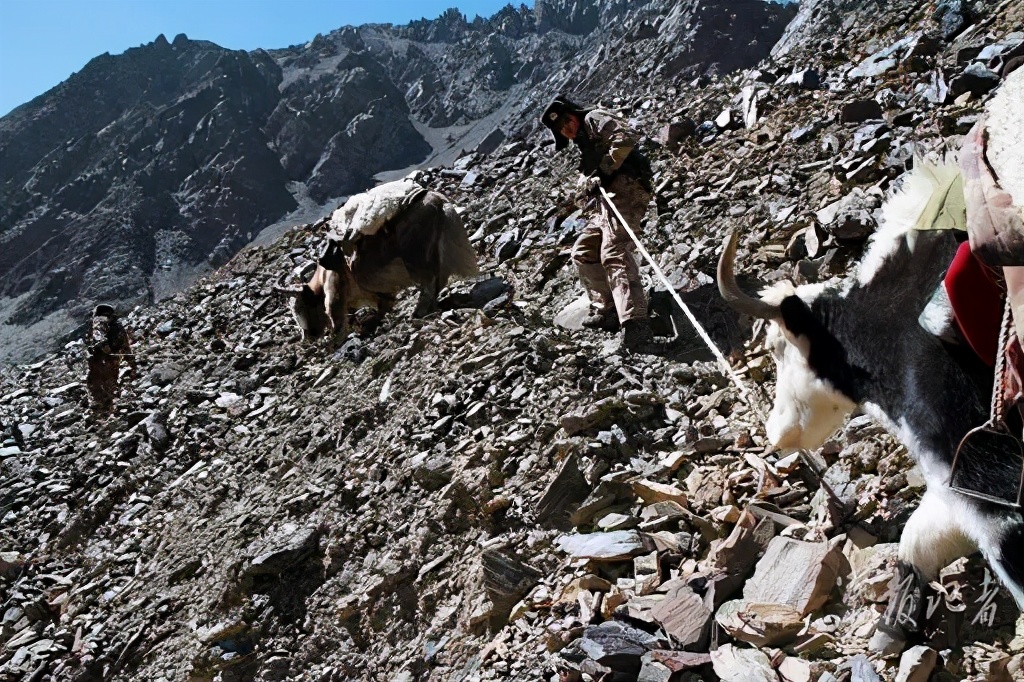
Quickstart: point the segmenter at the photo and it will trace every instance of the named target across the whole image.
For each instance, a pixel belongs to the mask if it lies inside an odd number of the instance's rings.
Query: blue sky
[[[278,48],[306,42],[319,33],[326,33],[341,26],[374,23],[405,24],[414,19],[438,17],[447,7],[456,7],[471,20],[477,15],[488,17],[510,2],[504,0],[31,0],[0,0],[0,116],[41,94],[80,70],[90,59],[105,52],[116,54],[153,40],[162,32],[170,41],[181,32],[190,38],[208,40],[230,49]],[[514,4],[533,6],[533,0],[517,0]]]

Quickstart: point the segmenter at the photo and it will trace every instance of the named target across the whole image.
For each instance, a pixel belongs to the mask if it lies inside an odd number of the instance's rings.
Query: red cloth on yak
[[[1003,311],[1002,292],[988,268],[971,252],[969,242],[965,241],[960,245],[945,277],[944,284],[956,320],[969,345],[980,358],[990,366],[994,366]]]

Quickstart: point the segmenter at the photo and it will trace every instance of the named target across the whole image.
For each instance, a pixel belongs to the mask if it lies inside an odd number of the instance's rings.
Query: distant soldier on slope
[[[625,122],[614,113],[597,108],[585,109],[562,96],[549,103],[540,120],[553,133],[556,151],[563,149],[572,141],[581,151],[579,184],[587,195],[599,197],[599,187],[603,187],[610,195],[615,206],[634,231],[638,231],[653,195],[650,161],[635,148],[636,142]],[[648,304],[641,280],[631,238],[603,200],[599,199],[599,210],[588,222],[573,246],[572,256],[591,303],[591,314],[582,321],[584,327],[614,331],[622,328],[624,346],[634,353],[652,353],[664,350],[654,339],[648,315]]]
[[[102,304],[95,307],[92,317],[90,335],[87,341],[88,361],[88,369],[86,381],[92,400],[92,406],[97,415],[108,415],[113,412],[114,402],[120,393],[119,380],[119,371],[122,357],[127,359],[132,377],[137,373],[137,364],[131,349],[128,335],[110,305]]]

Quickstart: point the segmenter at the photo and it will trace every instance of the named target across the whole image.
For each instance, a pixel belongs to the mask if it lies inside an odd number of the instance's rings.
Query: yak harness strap
[[[1020,437],[1011,430],[1006,420],[1007,406],[1018,407],[1024,398],[1021,392],[1021,374],[1019,366],[1011,368],[1006,359],[1010,353],[1015,365],[1019,365],[1021,360],[1019,341],[1014,340],[1011,303],[1007,300],[1000,330],[989,419],[986,423],[967,432],[957,447],[950,473],[950,487],[955,491],[974,498],[1019,510],[1024,500],[1024,446]],[[1003,450],[1017,453],[1018,459],[1022,460],[1022,469],[1015,501],[977,491],[958,484],[958,474],[962,466],[961,455],[968,440],[974,448],[994,453]]]

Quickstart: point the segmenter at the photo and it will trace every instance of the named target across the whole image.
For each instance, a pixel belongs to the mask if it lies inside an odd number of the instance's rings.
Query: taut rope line
[[[759,409],[751,393],[724,356],[681,298],[633,230],[621,215],[604,188],[600,187],[600,193],[607,206],[614,214],[635,244],[642,255],[651,266],[658,278],[668,291],[686,316],[692,326],[714,355],[729,377],[739,390],[745,401],[751,408],[760,413]]]

